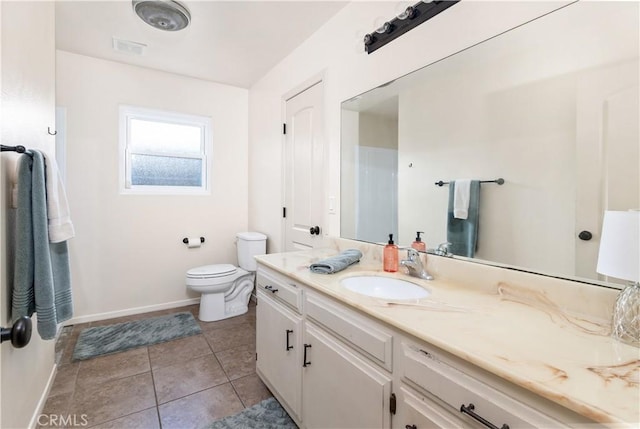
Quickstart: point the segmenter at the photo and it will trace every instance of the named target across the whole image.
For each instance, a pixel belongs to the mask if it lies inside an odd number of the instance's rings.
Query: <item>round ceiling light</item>
[[[191,15],[186,7],[176,1],[170,0],[132,0],[134,12],[146,23],[158,29],[169,31],[178,31],[186,28],[189,24],[191,19]]]

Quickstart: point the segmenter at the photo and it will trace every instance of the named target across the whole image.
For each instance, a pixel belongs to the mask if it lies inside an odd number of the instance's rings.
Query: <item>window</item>
[[[154,110],[128,106],[120,106],[120,138],[121,192],[140,194],[209,194],[210,163],[209,159],[212,143],[210,118]]]

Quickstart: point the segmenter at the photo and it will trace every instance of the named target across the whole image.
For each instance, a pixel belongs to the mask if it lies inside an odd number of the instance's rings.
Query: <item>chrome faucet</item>
[[[406,268],[409,275],[412,276],[427,280],[431,280],[434,278],[428,274],[422,264],[419,252],[416,250],[411,248],[407,250],[407,259],[401,260],[400,264]]]
[[[450,254],[449,247],[453,244],[449,242],[445,242],[438,245],[438,246],[435,250],[433,249],[429,249],[428,253],[432,253],[436,255],[441,256],[449,257],[453,256],[451,252]]]

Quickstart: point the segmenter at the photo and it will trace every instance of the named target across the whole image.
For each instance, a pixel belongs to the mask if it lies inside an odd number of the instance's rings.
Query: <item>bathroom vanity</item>
[[[603,314],[578,314],[574,303],[590,293],[606,306],[616,295],[604,288],[581,289],[574,285],[571,293],[562,290],[558,279],[547,280],[538,276],[442,258],[429,258],[427,266],[436,279],[428,282],[399,273],[382,273],[381,253],[378,246],[359,243],[366,256],[357,264],[334,275],[311,274],[308,265],[340,251],[339,247],[259,256],[257,279],[257,373],[300,427],[306,428],[371,428],[534,427],[635,426],[640,419],[639,349],[611,340]],[[423,299],[393,300],[374,298],[347,290],[339,281],[358,275],[385,276],[407,280],[427,289],[431,294]],[[456,279],[444,274],[456,272]]]

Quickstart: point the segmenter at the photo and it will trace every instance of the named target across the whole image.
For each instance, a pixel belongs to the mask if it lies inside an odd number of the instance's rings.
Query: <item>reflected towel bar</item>
[[[503,185],[505,182],[506,181],[502,178],[497,178],[499,179],[491,180],[483,180],[479,182],[482,183],[496,183],[499,185]],[[437,186],[443,187],[442,186],[450,184],[450,182],[447,182],[439,181],[434,183]]]

